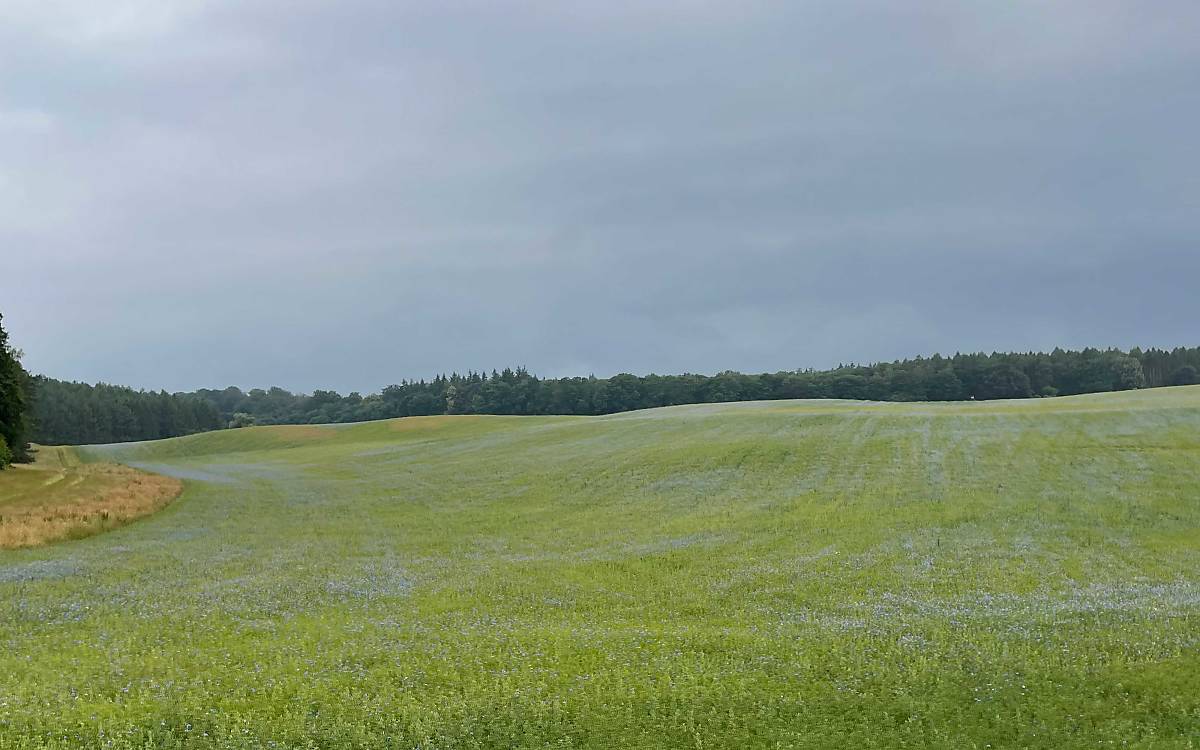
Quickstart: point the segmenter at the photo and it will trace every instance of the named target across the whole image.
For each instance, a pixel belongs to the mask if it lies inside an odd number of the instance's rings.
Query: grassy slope
[[[678,407],[599,418],[434,417],[335,427],[259,428],[90,450],[85,455],[179,474],[188,481],[183,497],[155,516],[102,536],[42,549],[0,553],[0,747],[267,747],[519,747],[1096,747],[1190,747],[1200,743],[1200,387],[1046,400],[938,405],[783,402]]]

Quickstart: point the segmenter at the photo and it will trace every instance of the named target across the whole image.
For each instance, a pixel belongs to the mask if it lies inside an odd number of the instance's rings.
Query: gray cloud
[[[1200,7],[1193,2],[829,3],[618,3],[159,2],[132,0],[101,8],[89,2],[7,3],[0,11],[0,309],[30,368],[62,377],[177,389],[235,384],[373,390],[389,382],[449,370],[522,364],[546,374],[787,369],[955,350],[1194,344],[1200,264],[1200,85]]]

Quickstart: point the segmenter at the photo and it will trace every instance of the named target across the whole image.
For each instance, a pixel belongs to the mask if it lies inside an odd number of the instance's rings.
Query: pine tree
[[[7,448],[0,452],[0,469],[10,461],[28,461],[31,457],[28,444],[28,393],[31,387],[31,380],[20,363],[19,353],[9,345],[8,336],[2,325],[2,316],[0,316],[0,438]]]

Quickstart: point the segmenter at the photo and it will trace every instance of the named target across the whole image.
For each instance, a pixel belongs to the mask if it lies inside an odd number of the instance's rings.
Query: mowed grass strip
[[[83,464],[72,449],[63,447],[41,447],[37,454],[37,461],[30,465],[17,465],[0,474],[0,549],[31,547],[66,539],[78,539],[123,525],[160,509],[180,494],[183,485],[178,479],[143,472],[126,466],[109,463]]]

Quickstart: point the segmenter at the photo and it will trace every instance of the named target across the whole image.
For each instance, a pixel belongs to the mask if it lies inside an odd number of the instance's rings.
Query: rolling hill
[[[656,748],[963,747],[1193,747],[1200,743],[1200,386],[1047,399],[949,404],[781,401],[672,407],[600,417],[443,416],[331,426],[253,427],[161,441],[78,448],[84,461],[113,461],[184,480],[180,498],[152,516],[98,536],[0,555],[0,747]]]

